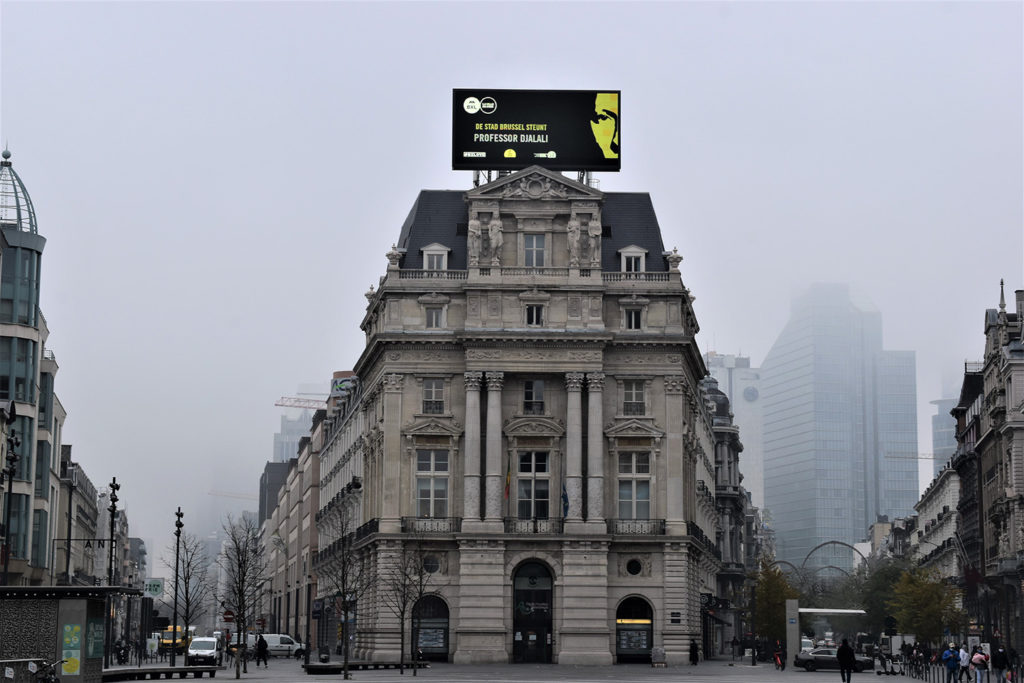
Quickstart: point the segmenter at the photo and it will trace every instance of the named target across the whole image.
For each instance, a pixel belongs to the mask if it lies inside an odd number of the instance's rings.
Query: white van
[[[262,634],[268,645],[268,655],[276,657],[294,657],[299,658],[304,655],[305,649],[302,643],[297,641],[285,634]],[[255,657],[257,634],[248,634],[247,646]]]

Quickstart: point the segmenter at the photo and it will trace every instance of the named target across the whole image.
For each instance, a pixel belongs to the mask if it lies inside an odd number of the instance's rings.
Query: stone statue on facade
[[[599,267],[601,259],[600,248],[601,232],[601,227],[599,223],[592,221],[587,224],[587,231],[589,239],[589,257],[592,267]]]
[[[481,245],[481,225],[479,219],[471,218],[468,224],[467,247],[469,266],[478,266],[479,260]]]
[[[497,266],[500,265],[501,248],[503,243],[502,222],[497,216],[493,216],[489,222],[488,227],[489,244],[491,261],[491,265]]]
[[[573,216],[569,221],[567,227],[567,231],[569,258],[569,263],[570,267],[579,267],[580,245],[580,225],[578,220]]]

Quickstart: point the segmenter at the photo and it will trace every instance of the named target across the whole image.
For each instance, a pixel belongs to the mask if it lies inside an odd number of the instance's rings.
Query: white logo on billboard
[[[480,111],[481,105],[480,100],[474,97],[469,97],[464,100],[463,106],[465,111],[470,114],[474,114]]]
[[[493,97],[484,97],[480,102],[480,107],[484,114],[490,114],[494,113],[497,109],[497,104]]]

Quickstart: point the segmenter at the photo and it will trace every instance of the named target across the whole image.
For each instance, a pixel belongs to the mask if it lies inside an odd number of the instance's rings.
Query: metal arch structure
[[[840,567],[833,565],[824,565],[819,567],[811,573],[816,574],[826,569],[836,570],[842,573],[848,577],[851,576],[851,573],[844,569]]]
[[[839,545],[850,549],[857,553],[867,565],[868,559],[857,549],[853,545],[837,540],[829,540],[817,545],[808,552],[801,564],[801,570],[805,567],[807,561],[813,553],[825,546],[830,545]]]
[[[802,568],[798,567],[790,562],[784,560],[780,560],[776,559],[778,560],[774,560],[768,565],[769,567],[783,564],[787,565],[795,572],[799,573]]]

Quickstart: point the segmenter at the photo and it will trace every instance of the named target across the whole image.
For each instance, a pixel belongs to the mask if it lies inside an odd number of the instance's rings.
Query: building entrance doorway
[[[550,663],[552,659],[552,591],[553,583],[551,575],[545,566],[536,562],[529,562],[519,567],[513,578],[513,661],[519,663]]]
[[[417,646],[423,658],[436,661],[447,661],[449,648],[449,610],[447,605],[440,597],[429,595],[420,599],[413,608],[413,621]]]
[[[620,663],[635,662],[650,662],[653,643],[653,612],[651,607],[644,598],[632,597],[623,601],[618,607],[616,613],[616,662]]]

